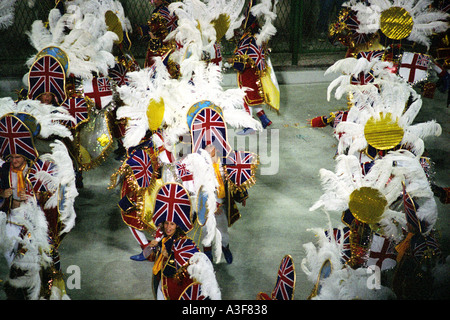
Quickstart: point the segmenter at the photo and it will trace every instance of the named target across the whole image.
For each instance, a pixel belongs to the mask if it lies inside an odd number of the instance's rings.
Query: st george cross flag
[[[193,284],[189,285],[180,297],[179,300],[205,300],[206,298],[202,293],[202,288],[201,284],[197,283],[191,283]]]
[[[201,149],[205,149],[207,145],[213,145],[216,150],[216,154],[220,157],[225,157],[231,152],[231,148],[227,141],[227,136],[226,125],[221,115],[214,109],[208,107],[199,111],[196,115],[192,123],[191,127],[192,149],[192,153],[196,153]]]
[[[85,123],[88,119],[88,106],[85,99],[81,97],[73,97],[66,100],[61,106],[67,110],[71,116],[75,117],[75,123],[72,121],[65,121],[65,125],[69,126],[71,128],[75,128],[81,123]]]
[[[154,213],[152,219],[153,223],[157,226],[165,221],[173,222],[184,231],[188,231],[192,229],[191,214],[191,207],[189,195],[184,187],[177,183],[169,183],[160,187],[157,193],[155,202]]]
[[[100,110],[106,107],[112,100],[113,94],[110,81],[108,77],[95,77],[91,80],[83,80],[84,95],[88,98],[95,103],[96,108]]]
[[[42,178],[46,175],[54,176],[57,172],[56,165],[49,161],[45,161],[38,159],[31,167],[28,174],[28,178],[33,188],[34,192],[53,192],[57,191],[49,188],[48,183],[46,183],[45,179]]]
[[[12,115],[6,115],[0,119],[0,157],[3,159],[9,158],[8,157],[13,154],[19,154],[32,161],[33,161],[37,158],[38,154],[34,147],[32,135],[26,126],[16,117]]]
[[[379,267],[382,271],[394,268],[396,265],[396,257],[397,255],[395,250],[395,246],[392,241],[380,235],[374,234],[373,237],[370,249],[369,257],[367,261],[367,266],[375,265]]]
[[[226,160],[226,179],[230,182],[237,187],[251,185],[254,183],[255,175],[255,167],[257,163],[256,155],[250,152],[242,151],[235,151],[230,153]]]
[[[296,277],[294,265],[291,256],[287,255],[282,259],[278,272],[277,281],[274,289],[272,292],[272,299],[277,300],[292,300],[294,296],[295,284]]]
[[[424,54],[408,52],[404,52],[401,59],[398,72],[399,76],[403,78],[412,85],[420,81],[425,80],[428,76],[428,68],[431,62],[430,57]]]
[[[36,99],[44,93],[52,93],[55,97],[59,105],[66,99],[65,86],[65,73],[63,67],[58,60],[51,56],[43,56],[36,60],[31,67],[28,78],[29,84],[29,90],[28,95],[29,99]]]
[[[152,161],[151,157],[147,152],[142,149],[138,149],[126,160],[126,164],[130,167],[135,178],[140,188],[145,188],[150,187],[153,176],[154,170]]]
[[[256,40],[254,37],[247,34],[239,42],[234,54],[237,56],[241,56],[250,58],[253,63],[258,70],[262,71],[266,69],[265,52],[263,47],[256,44]]]
[[[190,258],[196,253],[199,252],[199,248],[196,245],[192,240],[193,239],[185,238],[180,238],[182,239],[176,241],[172,246],[172,250],[174,254],[174,259],[176,262],[178,267],[180,267],[184,266],[188,263]]]

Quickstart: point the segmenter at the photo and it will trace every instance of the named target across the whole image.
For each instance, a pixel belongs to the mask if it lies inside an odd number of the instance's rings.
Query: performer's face
[[[16,154],[12,154],[10,158],[11,160],[11,164],[14,169],[17,169],[21,167],[25,162],[25,160],[23,156]]]
[[[45,93],[43,93],[39,98],[40,101],[45,104],[52,104],[52,94],[47,92]]]
[[[176,229],[176,224],[174,222],[166,221],[164,223],[164,230],[167,236],[171,236],[175,233]]]

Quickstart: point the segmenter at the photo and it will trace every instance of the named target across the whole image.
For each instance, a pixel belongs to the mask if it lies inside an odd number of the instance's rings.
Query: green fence
[[[272,39],[270,45],[272,52],[272,62],[275,68],[279,66],[297,66],[303,55],[320,53],[341,52],[345,49],[341,46],[333,46],[323,36],[317,28],[317,21],[331,21],[339,10],[335,7],[329,9],[329,20],[318,18],[322,4],[329,0],[279,0],[277,8],[277,18],[274,23],[278,33]],[[31,24],[36,20],[46,21],[50,10],[55,6],[55,0],[36,0],[34,6],[30,8],[28,0],[17,0],[15,7],[15,17],[13,25],[6,29],[0,30],[0,79],[21,77],[28,71],[25,66],[25,61],[36,52],[30,45],[26,32],[31,29]],[[125,13],[134,27],[146,23],[153,9],[149,0],[121,0]],[[144,58],[147,44],[139,39],[138,33],[131,33],[132,51],[135,57],[139,60]],[[224,48],[224,56],[230,55],[234,47],[233,43],[224,41],[222,44]]]

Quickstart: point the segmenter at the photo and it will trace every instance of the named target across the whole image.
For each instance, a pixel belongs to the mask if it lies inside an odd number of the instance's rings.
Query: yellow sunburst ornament
[[[382,12],[380,18],[380,30],[389,38],[395,40],[400,40],[405,38],[409,36],[413,29],[413,19],[409,12],[405,8],[394,6]]]
[[[362,187],[355,190],[350,194],[350,200],[348,204],[349,209],[354,216],[360,221],[370,224],[374,224],[379,222],[385,210],[387,203],[385,196],[377,189],[370,187]]]
[[[391,113],[385,113],[387,114],[380,113],[380,118],[378,119],[372,116],[366,123],[364,127],[364,133],[367,143],[373,147],[379,150],[388,150],[393,148],[399,144],[403,140],[404,130],[399,125],[397,119],[392,119]]]

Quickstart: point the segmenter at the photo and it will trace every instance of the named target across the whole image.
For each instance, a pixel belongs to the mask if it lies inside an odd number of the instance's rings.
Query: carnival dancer
[[[190,198],[183,186],[177,183],[167,183],[160,187],[157,193],[152,221],[161,228],[162,235],[159,239],[151,241],[149,247],[157,248],[158,253],[153,266],[153,286],[155,298],[159,300],[168,299],[166,300],[182,299],[189,287],[198,284],[203,285],[198,295],[191,295],[187,298],[191,300],[220,299],[220,293],[211,263],[192,240],[185,235],[193,228],[192,222]]]
[[[260,4],[253,6],[253,1],[250,1],[245,13],[241,26],[242,34],[239,39],[234,53],[233,62],[233,66],[237,73],[238,84],[240,88],[248,88],[244,99],[247,112],[251,115],[255,111],[263,127],[266,128],[273,123],[267,116],[263,108],[267,106],[279,112],[279,91],[278,84],[269,59],[269,49],[267,43],[268,38],[276,32],[270,20],[277,16],[272,12],[272,17],[266,18],[263,28],[256,18],[261,15],[256,13],[261,9],[260,6],[269,6],[266,11],[275,10],[276,5],[271,2],[264,1]],[[254,133],[254,130],[250,128],[245,128],[237,134],[244,135]]]

